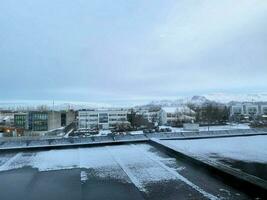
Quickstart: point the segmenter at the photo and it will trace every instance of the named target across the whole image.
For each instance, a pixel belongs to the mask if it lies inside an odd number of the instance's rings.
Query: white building
[[[12,126],[14,123],[14,112],[6,111],[0,111],[0,124],[8,126]]]
[[[156,124],[160,124],[161,114],[161,108],[139,108],[141,109],[137,109],[136,112],[137,114],[141,115],[150,122]]]
[[[116,124],[129,123],[127,120],[127,114],[128,110],[126,109],[94,109],[90,110],[82,110],[78,111],[78,123],[79,129],[112,129]]]
[[[230,108],[230,116],[241,115],[248,116],[246,117],[253,116],[260,116],[267,115],[267,104],[257,103],[241,103],[233,105]]]
[[[243,115],[244,113],[244,109],[242,104],[237,105],[231,106],[230,113],[232,115]]]
[[[245,114],[248,115],[252,116],[253,115],[258,115],[260,114],[259,109],[259,105],[251,104],[245,104],[244,106]]]
[[[187,106],[183,105],[184,106],[174,107],[162,107],[161,114],[161,120],[162,124],[167,125],[171,125],[178,121],[179,120],[186,122],[190,122],[195,120],[195,112]]]
[[[266,116],[267,116],[267,105],[261,105],[261,110],[260,108],[261,115]]]

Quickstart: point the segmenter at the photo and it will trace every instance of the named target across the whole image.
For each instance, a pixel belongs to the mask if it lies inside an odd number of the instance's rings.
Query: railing
[[[235,130],[225,130],[213,131],[191,132],[175,132],[157,133],[153,133],[134,135],[115,135],[99,136],[77,137],[69,137],[67,138],[55,136],[34,136],[12,137],[4,137],[0,138],[0,148],[26,147],[24,148],[30,147],[46,145],[65,145],[91,143],[108,142],[131,141],[137,141],[146,140],[152,138],[166,139],[171,138],[203,137],[223,136],[240,135],[238,136],[246,135],[267,134],[267,129],[239,129]]]

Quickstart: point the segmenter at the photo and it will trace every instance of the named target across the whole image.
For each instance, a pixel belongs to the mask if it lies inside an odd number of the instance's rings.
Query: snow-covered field
[[[219,138],[207,139],[185,140],[165,140],[161,142],[166,144],[176,149],[185,153],[190,154],[195,156],[218,160],[218,159],[227,158],[246,162],[250,162],[267,163],[267,136],[249,136],[245,137],[237,137]]]

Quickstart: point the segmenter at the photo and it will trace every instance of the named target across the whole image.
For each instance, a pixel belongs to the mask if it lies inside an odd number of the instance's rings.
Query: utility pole
[[[54,113],[54,99],[53,102],[53,108],[52,112],[53,126],[53,130],[55,128],[55,124]]]

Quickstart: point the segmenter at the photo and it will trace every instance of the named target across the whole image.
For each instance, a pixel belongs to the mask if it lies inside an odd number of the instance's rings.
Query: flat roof
[[[245,194],[225,184],[224,182],[217,179],[203,169],[199,169],[169,155],[146,143],[130,144],[82,148],[64,149],[40,151],[21,151],[10,153],[0,153],[0,199],[45,199],[101,199],[132,200],[146,199],[150,200],[187,199],[250,199]]]

